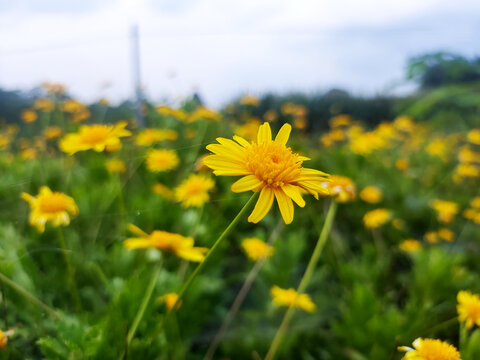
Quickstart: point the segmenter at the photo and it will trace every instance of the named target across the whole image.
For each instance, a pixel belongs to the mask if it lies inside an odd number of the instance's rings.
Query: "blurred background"
[[[156,101],[165,100],[174,101],[197,92],[208,106],[219,108],[241,94],[248,93],[258,96],[268,92],[283,94],[291,92],[319,93],[334,89],[343,89],[355,95],[372,96],[379,94],[393,95],[410,93],[418,83],[408,81],[408,59],[427,53],[445,52],[459,55],[461,60],[474,62],[478,51],[478,34],[480,30],[480,2],[473,0],[450,1],[442,0],[415,0],[393,1],[369,0],[360,2],[352,0],[328,1],[302,0],[293,1],[263,0],[222,1],[208,0],[161,1],[139,0],[66,1],[62,0],[0,0],[0,87],[5,90],[29,91],[46,81],[55,81],[66,85],[70,94],[85,102],[104,97],[114,104],[134,96],[134,85],[138,80],[146,97]],[[135,67],[134,58],[139,55],[138,69]],[[139,80],[135,75],[136,68],[139,72]],[[135,43],[138,39],[138,54]]]

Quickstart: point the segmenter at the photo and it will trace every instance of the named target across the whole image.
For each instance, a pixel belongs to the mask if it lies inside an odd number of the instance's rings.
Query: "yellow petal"
[[[301,192],[299,187],[290,184],[286,184],[282,188],[286,195],[290,197],[298,206],[303,207],[305,206],[305,202],[303,198],[302,197]]]
[[[134,234],[141,237],[148,237],[149,235],[138,227],[132,224],[128,224],[128,230]]]
[[[257,142],[258,144],[266,142],[270,142],[272,139],[271,129],[269,123],[264,123],[264,124],[260,126],[258,131],[257,138]]]
[[[291,126],[289,124],[285,123],[281,128],[277,134],[276,139],[275,137],[275,142],[277,142],[285,146],[288,141],[290,134],[291,130]]]
[[[245,147],[245,148],[250,146],[250,143],[245,139],[239,136],[235,135],[234,137],[233,135],[233,139],[237,142],[242,146]]]
[[[292,201],[281,189],[277,189],[274,191],[281,214],[284,221],[286,225],[290,224],[293,220],[294,214],[294,209]]]
[[[265,187],[261,190],[259,198],[256,204],[254,209],[250,215],[248,219],[249,222],[258,223],[262,219],[263,219],[268,212],[271,208],[273,203],[274,197],[273,190],[269,187]]]
[[[124,241],[123,245],[129,249],[136,249],[153,247],[151,240],[142,238],[129,238]]]
[[[247,175],[238,180],[233,184],[232,183],[231,189],[232,191],[237,193],[239,192],[243,192],[253,190],[259,188],[263,183],[254,175]]]

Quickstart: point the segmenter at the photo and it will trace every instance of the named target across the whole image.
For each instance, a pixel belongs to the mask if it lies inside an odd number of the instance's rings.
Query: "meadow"
[[[443,88],[373,126],[339,108],[332,106],[327,129],[312,131],[308,107],[290,99],[268,107],[257,98],[247,95],[218,112],[189,99],[178,106],[146,103],[142,109],[147,127],[141,127],[133,117],[109,116],[111,108],[104,98],[89,106],[67,96],[60,85],[47,84],[38,97],[20,112],[17,124],[7,118],[0,129],[0,303],[0,359],[215,359],[434,360],[480,360],[479,240],[480,236],[480,131],[477,111],[468,110],[471,121],[460,122],[448,111],[419,113],[433,98],[454,98]],[[455,89],[458,103],[470,105],[471,94]]]

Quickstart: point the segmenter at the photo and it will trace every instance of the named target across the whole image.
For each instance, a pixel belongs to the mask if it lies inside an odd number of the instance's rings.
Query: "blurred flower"
[[[86,125],[81,126],[78,132],[68,134],[60,140],[59,146],[62,151],[71,155],[75,154],[76,152],[89,150],[92,149],[97,152],[101,152],[105,150],[107,146],[114,146],[120,144],[120,138],[132,135],[130,131],[126,130],[127,122],[120,122],[115,125],[104,125],[102,124]]]
[[[338,175],[330,175],[329,181],[325,181],[322,185],[324,187],[328,190],[330,196],[335,197],[336,201],[340,203],[344,203],[352,201],[356,198],[356,190],[355,185],[351,179],[347,177]]]
[[[174,193],[169,188],[164,185],[160,183],[156,183],[152,185],[152,190],[155,194],[159,195],[168,200],[172,200],[174,197]]]
[[[189,139],[190,139],[194,138],[197,134],[197,131],[195,129],[189,128],[185,130],[185,132],[184,136]]]
[[[241,244],[243,248],[249,259],[254,260],[252,261],[257,261],[263,258],[270,258],[273,254],[274,248],[270,246],[263,241],[258,238],[247,238],[243,240]]]
[[[455,347],[447,343],[440,340],[434,339],[427,339],[417,338],[413,343],[413,348],[402,346],[398,348],[401,351],[407,352],[401,360],[461,360],[460,354]]]
[[[431,231],[426,233],[425,233],[424,237],[426,241],[432,244],[434,244],[438,242],[438,233],[433,231]]]
[[[158,172],[169,171],[177,167],[180,161],[177,154],[174,150],[162,149],[152,149],[147,152],[146,158],[146,165],[148,170],[152,172]]]
[[[480,177],[480,167],[476,166],[472,164],[459,164],[456,168],[454,173],[453,176],[454,180],[457,182],[463,178],[475,178]]]
[[[427,146],[426,151],[431,155],[439,157],[442,161],[446,161],[447,159],[446,155],[449,151],[449,148],[445,139],[442,139],[439,138],[435,139]]]
[[[458,154],[458,158],[459,162],[464,163],[480,163],[480,153],[475,152],[471,150],[469,146],[462,146],[459,151]]]
[[[187,179],[182,182],[179,186],[175,188],[175,197],[177,201],[181,202],[184,208],[193,207],[200,207],[211,198],[208,193],[214,187],[215,183],[209,176],[203,175],[191,174]]]
[[[392,220],[392,225],[398,230],[403,230],[405,227],[405,221],[401,219],[397,218]]]
[[[414,239],[406,239],[401,242],[399,246],[401,250],[411,253],[412,252],[417,252],[421,250],[422,246],[422,245],[418,240]]]
[[[429,202],[430,207],[434,209],[437,212],[438,220],[445,223],[450,223],[458,212],[459,211],[458,204],[453,202],[436,199]]]
[[[296,105],[290,102],[288,102],[283,104],[282,103],[281,110],[282,114],[286,115],[290,115],[294,112]]]
[[[398,170],[403,171],[407,170],[409,167],[409,163],[408,159],[407,159],[401,158],[403,159],[398,159],[395,164]]]
[[[221,119],[221,114],[219,114],[219,113],[201,106],[195,109],[191,114],[189,114],[185,120],[188,123],[192,123],[201,120],[209,121],[213,122],[220,121]]]
[[[155,230],[151,234],[147,234],[139,228],[132,224],[129,224],[128,230],[139,237],[133,238],[127,238],[124,242],[124,246],[130,249],[155,248],[161,251],[170,252],[183,259],[195,262],[200,262],[204,260],[204,255],[208,250],[207,248],[199,247],[194,247],[194,239],[191,237],[185,237],[178,234]]]
[[[271,123],[275,121],[277,118],[277,113],[273,110],[267,110],[263,116],[263,119],[267,122]]]
[[[64,85],[59,83],[43,82],[42,85],[46,90],[48,93],[52,94],[56,94],[60,95],[65,93],[66,91],[66,89]]]
[[[329,123],[331,128],[336,128],[344,126],[350,126],[352,123],[352,118],[350,115],[344,114],[340,114],[330,119]]]
[[[8,342],[8,337],[13,335],[14,334],[14,330],[12,329],[4,332],[0,330],[0,349],[4,349],[7,346]]]
[[[110,105],[109,101],[105,98],[101,98],[100,100],[99,98],[98,104],[102,106],[107,107]]]
[[[249,95],[244,95],[240,100],[240,105],[257,106],[259,105],[259,99],[256,97]]]
[[[37,110],[39,110],[43,112],[51,112],[54,110],[55,106],[54,102],[52,100],[44,98],[39,98],[34,101],[33,107]]]
[[[60,127],[56,126],[50,126],[46,128],[45,128],[43,132],[45,139],[50,140],[60,137],[62,134],[62,130]]]
[[[458,303],[457,306],[457,310],[459,317],[459,322],[464,322],[467,329],[471,329],[475,325],[480,326],[480,296],[472,293],[468,291],[460,291],[457,295],[457,299]]]
[[[36,121],[38,117],[35,111],[28,109],[22,111],[21,116],[22,121],[26,123],[32,123]]]
[[[375,131],[371,131],[357,135],[351,138],[350,147],[351,151],[357,154],[364,155],[369,155],[371,152],[385,148],[389,144],[386,140],[380,136]]]
[[[377,187],[375,186],[367,186],[361,191],[359,195],[362,200],[369,203],[374,204],[379,202],[382,201],[383,197],[382,191]]]
[[[110,159],[105,162],[105,165],[108,172],[113,173],[125,173],[126,169],[126,165],[125,164],[122,160],[118,159]]]
[[[473,208],[480,209],[480,196],[476,196],[478,197],[474,197],[470,202],[470,203]]]
[[[478,145],[480,145],[480,129],[473,129],[469,131],[467,135],[467,140],[471,143]]]
[[[394,119],[393,124],[394,127],[399,130],[407,132],[412,132],[415,126],[414,120],[410,117],[405,115],[401,115]]]
[[[248,140],[253,140],[255,139],[258,132],[258,130],[261,124],[259,120],[256,118],[252,118],[245,124],[241,126],[237,127],[234,133],[239,136],[244,138]]]
[[[438,230],[438,237],[443,240],[448,242],[452,242],[454,240],[455,236],[454,232],[447,228],[442,228]]]
[[[295,117],[293,121],[293,125],[296,129],[303,130],[307,128],[308,123],[306,118],[304,117]]]
[[[0,133],[0,150],[6,150],[10,144],[11,141],[9,136],[5,135]]]
[[[51,222],[56,227],[63,225],[68,225],[70,222],[69,214],[76,216],[79,211],[74,199],[60,192],[53,192],[46,186],[41,186],[38,196],[34,197],[24,192],[21,195],[22,199],[28,202],[31,210],[29,220],[30,225],[35,226],[39,232],[44,232],[46,222]]]
[[[194,165],[194,169],[196,172],[200,172],[209,171],[209,169],[204,163],[204,159],[208,156],[209,156],[208,154],[204,154],[198,158]]]
[[[392,214],[389,210],[383,208],[379,208],[368,212],[364,215],[363,220],[365,227],[370,228],[377,228],[383,225],[388,222],[391,218]]]
[[[274,303],[280,306],[286,306],[298,308],[310,313],[315,312],[316,308],[309,295],[305,294],[298,294],[293,288],[287,289],[283,289],[277,286],[273,286],[270,291]]]
[[[178,138],[178,134],[176,131],[168,129],[145,129],[137,134],[136,139],[136,144],[140,146],[149,146],[156,142],[167,140],[175,140]]]
[[[291,131],[291,125],[284,124],[273,141],[269,123],[264,123],[259,129],[256,142],[251,143],[238,136],[234,136],[234,141],[223,138],[217,138],[218,144],[211,144],[206,148],[215,154],[205,158],[204,164],[214,170],[214,174],[218,176],[244,176],[232,185],[232,192],[243,192],[248,191],[261,192],[252,214],[248,218],[249,222],[257,223],[266,216],[276,197],[284,223],[289,224],[293,221],[294,209],[292,200],[301,207],[305,206],[305,202],[302,197],[302,192],[306,191],[318,199],[318,194],[328,194],[328,190],[321,185],[328,178],[328,174],[312,169],[303,168],[301,163],[310,159],[292,152],[286,145]]]
[[[80,102],[76,100],[72,99],[68,99],[64,101],[62,105],[62,111],[69,113],[74,113],[82,111],[86,108],[86,106]]]
[[[38,150],[34,148],[26,148],[20,152],[20,155],[23,160],[32,160],[38,157]]]
[[[173,292],[172,293],[168,293],[163,295],[159,299],[160,302],[165,303],[165,305],[168,311],[171,311],[175,305],[177,310],[181,307],[182,303],[181,300],[178,304],[177,302],[178,298],[178,294]]]

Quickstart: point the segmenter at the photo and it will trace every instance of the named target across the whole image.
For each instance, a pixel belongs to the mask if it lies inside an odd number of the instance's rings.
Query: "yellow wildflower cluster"
[[[168,140],[175,140],[178,138],[178,134],[176,131],[168,129],[144,129],[138,133],[136,137],[136,144],[140,146],[149,146],[157,142]]]
[[[465,210],[464,209],[463,215],[465,218],[474,222],[477,224],[480,224],[480,197],[476,197],[471,200],[470,205],[471,207]]]
[[[73,99],[68,99],[63,102],[62,107],[62,111],[69,113],[71,117],[71,121],[75,123],[84,121],[90,118],[90,112],[85,104]]]
[[[458,204],[454,202],[437,199],[433,199],[435,200],[430,201],[429,206],[437,212],[437,216],[439,221],[445,223],[451,223],[454,218],[459,211]]]

